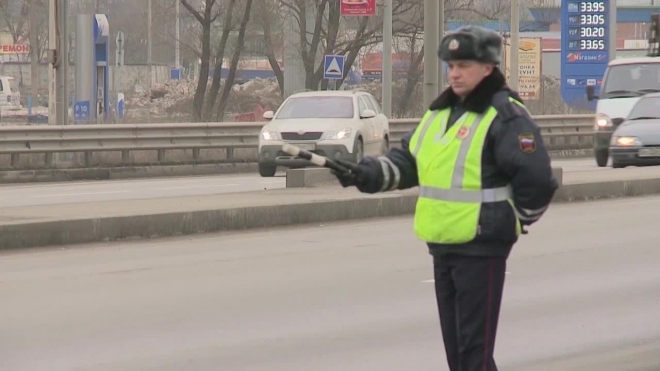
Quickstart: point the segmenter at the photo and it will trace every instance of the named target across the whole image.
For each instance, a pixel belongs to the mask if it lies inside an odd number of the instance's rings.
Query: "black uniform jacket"
[[[506,99],[492,100],[496,92],[507,91],[509,96],[521,102],[519,95],[509,89],[500,70],[495,68],[493,73],[484,79],[462,103],[449,87],[430,106],[430,110],[440,110],[448,107],[452,108],[447,131],[466,110],[481,113],[493,105],[499,111],[489,130],[482,158],[482,188],[496,188],[508,185],[512,186],[515,211],[507,201],[482,204],[479,222],[480,232],[474,240],[465,244],[429,244],[430,253],[435,256],[450,254],[507,257],[517,239],[515,225],[518,219],[526,226],[538,221],[547,208],[558,186],[552,174],[550,157],[544,145],[540,130],[524,109]],[[371,192],[365,189],[391,190],[412,188],[419,185],[415,159],[409,151],[409,143],[414,131],[407,134],[402,140],[402,148],[394,148],[380,161],[363,161],[365,165],[386,169],[369,178],[368,184],[358,187],[364,192]],[[387,178],[389,185],[382,185]],[[445,222],[439,219],[437,223]]]

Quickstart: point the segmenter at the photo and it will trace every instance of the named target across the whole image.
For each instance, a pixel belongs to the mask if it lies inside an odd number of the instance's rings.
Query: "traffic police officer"
[[[344,187],[355,186],[364,194],[405,189],[420,186],[414,219],[414,231],[419,238],[427,243],[434,262],[435,287],[442,334],[449,366],[451,371],[497,371],[493,355],[506,269],[506,261],[513,246],[525,227],[539,220],[547,208],[558,186],[551,169],[551,162],[538,127],[532,120],[520,97],[506,85],[505,77],[498,67],[502,42],[500,35],[484,28],[471,26],[462,28],[443,37],[438,54],[448,65],[449,86],[431,105],[417,128],[402,139],[402,148],[391,149],[388,154],[377,158],[367,157],[355,164],[339,161],[352,170],[347,173],[334,172]]]

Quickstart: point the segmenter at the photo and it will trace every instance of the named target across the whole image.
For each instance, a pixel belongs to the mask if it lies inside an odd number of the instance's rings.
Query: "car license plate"
[[[298,144],[293,144],[296,146],[300,148],[301,149],[311,151],[316,149],[314,148],[316,148],[314,143],[302,143]]]
[[[660,157],[660,148],[644,148],[639,150],[638,155],[641,157]]]

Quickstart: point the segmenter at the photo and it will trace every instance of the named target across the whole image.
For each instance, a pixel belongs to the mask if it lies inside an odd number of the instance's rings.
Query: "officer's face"
[[[448,66],[448,71],[449,83],[454,93],[460,97],[465,97],[486,77],[492,72],[493,66],[489,64],[485,64],[474,61],[451,61],[447,62]]]

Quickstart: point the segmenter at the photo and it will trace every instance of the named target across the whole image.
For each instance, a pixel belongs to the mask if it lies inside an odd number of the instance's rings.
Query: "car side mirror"
[[[361,119],[367,119],[372,118],[376,116],[376,113],[372,110],[368,109],[364,111],[363,111],[360,116]]]
[[[271,120],[274,116],[274,112],[272,111],[267,111],[263,113],[263,118],[267,120]]]
[[[588,101],[590,101],[598,99],[598,96],[595,95],[595,89],[594,85],[588,85],[586,88],[586,93]]]

